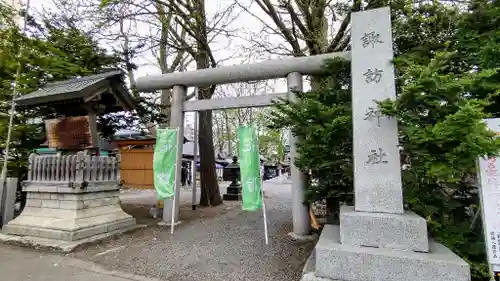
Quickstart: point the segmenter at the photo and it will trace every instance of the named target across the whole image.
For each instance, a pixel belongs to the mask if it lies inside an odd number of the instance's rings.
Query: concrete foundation
[[[110,232],[117,233],[128,230],[134,227],[136,223],[135,219],[122,210],[119,203],[119,186],[115,183],[100,182],[102,183],[93,183],[84,189],[68,187],[60,184],[28,184],[24,189],[27,193],[27,201],[26,206],[21,215],[4,226],[2,230],[4,234],[34,237],[66,241],[75,241]]]
[[[340,239],[340,230],[338,226],[326,225],[316,246],[313,261],[307,262],[302,280],[318,281],[335,280],[358,281],[364,280],[377,281],[445,281],[449,280],[460,281],[470,280],[470,272],[469,265],[448,249],[441,244],[431,241],[428,253],[423,253],[383,248],[366,247],[341,244]],[[314,262],[314,271],[310,270]]]

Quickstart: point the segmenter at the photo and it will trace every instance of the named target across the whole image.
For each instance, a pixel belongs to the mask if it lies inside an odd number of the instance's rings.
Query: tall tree
[[[376,7],[378,5],[383,5],[382,1],[369,1],[366,3],[360,0],[348,1],[340,1],[334,4],[326,0],[282,0],[278,1],[268,0],[254,0],[249,3],[242,1],[239,4],[245,11],[257,19],[262,23],[263,28],[259,33],[269,34],[275,38],[280,38],[284,44],[276,44],[275,40],[258,40],[257,36],[253,43],[262,50],[281,55],[289,55],[298,56],[313,55],[332,52],[338,52],[347,50],[350,41],[349,32],[350,16],[352,12],[358,11],[364,8]],[[257,7],[265,14],[267,18],[261,18],[254,11]],[[337,26],[333,32],[333,26]]]
[[[89,36],[81,32],[73,26],[62,23],[55,24],[45,21],[36,21],[29,17],[28,26],[30,31],[29,36],[24,35],[7,17],[15,11],[9,11],[0,4],[0,22],[3,26],[0,30],[0,112],[8,112],[13,93],[13,81],[17,82],[15,86],[19,94],[25,94],[37,89],[45,83],[57,80],[67,79],[98,72],[106,68],[115,66],[117,61],[116,56],[110,55]],[[13,135],[10,146],[12,147],[9,164],[9,172],[21,177],[26,168],[26,160],[30,148],[38,147],[43,137],[41,128],[32,121],[54,116],[54,112],[48,107],[41,107],[34,110],[24,110],[19,107],[14,119]],[[0,142],[2,146],[6,143],[4,139],[8,128],[8,122],[3,118],[0,122],[0,136],[4,141]]]
[[[197,0],[176,1],[171,0],[152,0],[140,5],[141,10],[135,13],[159,16],[162,27],[159,38],[161,43],[174,47],[179,54],[184,52],[193,58],[196,69],[214,68],[218,62],[215,58],[211,45],[216,37],[227,34],[227,25],[235,18],[231,17],[234,5],[226,7],[209,19],[206,13],[205,0]],[[222,200],[219,190],[215,167],[215,160],[213,140],[212,111],[200,111],[199,116],[199,134],[201,189],[200,205],[205,206],[222,204]],[[215,91],[215,86],[198,88],[198,99],[210,99]],[[114,4],[127,3],[137,7],[137,1],[103,0],[102,5],[107,6]],[[154,10],[149,9],[150,4],[155,6]]]
[[[54,6],[58,7],[56,12],[45,9],[39,12],[45,15],[50,14],[53,19],[60,19],[73,22],[90,34],[113,49],[121,59],[120,67],[126,70],[130,87],[134,96],[143,100],[148,100],[153,104],[161,104],[158,118],[154,121],[145,119],[139,125],[154,135],[157,124],[168,124],[170,116],[169,109],[171,90],[161,90],[157,97],[153,97],[148,93],[139,93],[135,86],[135,72],[140,65],[138,60],[145,54],[152,53],[156,60],[155,65],[160,69],[161,73],[166,73],[184,69],[189,62],[188,57],[183,51],[179,51],[171,45],[170,32],[177,32],[181,38],[185,38],[185,34],[178,30],[178,25],[171,21],[171,13],[153,1],[136,1],[132,0],[120,1],[80,0],[52,0]],[[195,93],[191,93],[186,99],[192,98]],[[143,26],[150,27],[144,31]]]

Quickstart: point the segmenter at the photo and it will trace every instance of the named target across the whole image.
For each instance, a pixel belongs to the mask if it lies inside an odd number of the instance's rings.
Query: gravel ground
[[[313,242],[293,242],[286,234],[292,230],[291,219],[291,186],[275,180],[265,182],[266,202],[270,245],[265,245],[262,212],[242,212],[238,202],[225,202],[223,206],[196,210],[201,218],[193,218],[193,214],[189,215],[190,218],[176,228],[174,235],[170,234],[169,228],[154,226],[99,245],[94,245],[73,254],[74,257],[90,260],[108,269],[129,272],[165,280],[179,281],[252,280],[287,281],[300,280],[302,268],[313,247]],[[193,212],[184,208],[181,212],[181,221],[184,212]],[[204,215],[207,211],[211,215]]]

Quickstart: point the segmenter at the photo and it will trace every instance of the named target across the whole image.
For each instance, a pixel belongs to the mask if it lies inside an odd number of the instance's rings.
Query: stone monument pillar
[[[397,120],[382,115],[375,101],[396,98],[394,68],[392,64],[393,57],[390,14],[389,8],[382,8],[352,15],[351,43],[352,57],[351,61],[352,81],[353,146],[354,162],[354,184],[355,206],[341,208],[340,216],[341,222],[341,242],[360,246],[383,247],[424,252],[428,251],[427,227],[424,219],[411,213],[404,214]]]
[[[470,280],[469,265],[445,247],[428,240],[426,220],[412,212],[403,210],[403,199],[397,124],[397,120],[382,115],[375,101],[395,98],[395,79],[394,75],[390,9],[386,7],[352,14],[351,31],[351,51],[353,123],[354,180],[355,206],[343,206],[340,211],[340,227],[329,225],[325,227],[316,248],[316,276],[335,280],[406,281]]]

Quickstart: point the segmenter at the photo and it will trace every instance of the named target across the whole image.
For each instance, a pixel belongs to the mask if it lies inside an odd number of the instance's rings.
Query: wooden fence
[[[153,148],[145,148],[143,149],[123,149],[120,151],[121,157],[121,182],[125,188],[154,189],[153,170]]]
[[[85,152],[80,152],[75,155],[68,155],[60,156],[31,154],[29,158],[29,170],[27,180],[29,182],[78,182],[113,181],[119,182],[120,178],[120,157],[96,156],[85,155]]]

